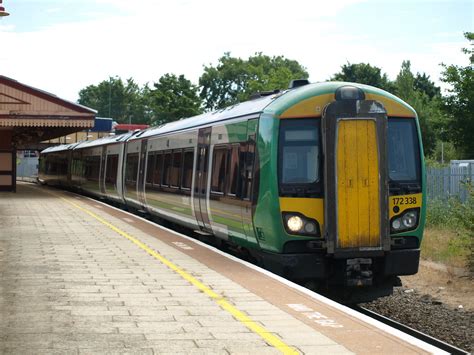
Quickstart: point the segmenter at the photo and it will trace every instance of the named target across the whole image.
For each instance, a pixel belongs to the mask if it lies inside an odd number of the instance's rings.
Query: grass
[[[469,185],[469,198],[465,203],[461,203],[458,199],[452,198],[448,200],[433,200],[428,202],[426,227],[422,247],[422,258],[456,267],[465,267],[474,273],[474,188]]]

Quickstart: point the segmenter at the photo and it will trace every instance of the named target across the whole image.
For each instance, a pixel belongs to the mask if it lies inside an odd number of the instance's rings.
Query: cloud
[[[259,51],[269,55],[283,55],[288,58],[297,60],[309,70],[312,81],[326,80],[348,61],[352,63],[367,62],[380,67],[394,79],[403,59],[411,59],[414,70],[425,71],[434,78],[438,76],[437,64],[442,61],[449,63],[459,60],[459,56],[445,53],[459,52],[456,47],[460,43],[440,43],[424,52],[402,53],[388,46],[381,51],[378,43],[369,42],[364,38],[348,34],[339,28],[337,16],[342,10],[362,0],[343,0],[319,3],[307,0],[295,1],[295,6],[289,6],[281,0],[255,2],[251,0],[224,3],[216,0],[191,1],[111,0],[97,0],[101,12],[105,6],[110,10],[107,15],[95,16],[91,19],[50,25],[39,30],[20,33],[5,25],[0,26],[0,40],[4,49],[0,54],[0,67],[4,75],[51,92],[70,100],[77,100],[79,89],[117,75],[123,78],[132,77],[141,84],[157,80],[165,73],[183,74],[196,84],[205,64],[216,62],[223,53],[229,51],[232,55],[246,58]],[[95,13],[94,2],[84,0],[83,5],[86,11]]]

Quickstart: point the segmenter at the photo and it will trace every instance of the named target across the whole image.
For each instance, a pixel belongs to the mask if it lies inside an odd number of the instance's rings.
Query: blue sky
[[[411,60],[413,72],[424,72],[437,82],[441,70],[440,63],[467,65],[467,57],[459,50],[468,43],[464,40],[463,31],[473,31],[473,1],[457,0],[404,0],[400,1],[372,0],[341,0],[329,2],[304,0],[285,1],[281,0],[263,1],[244,0],[229,2],[214,0],[81,0],[48,0],[4,0],[3,5],[11,15],[0,20],[0,73],[30,85],[52,92],[61,97],[75,101],[81,88],[117,75],[123,78],[132,77],[141,84],[158,80],[165,73],[183,74],[197,84],[203,64],[215,63],[224,52],[245,58],[257,52],[273,55],[280,55],[297,60],[308,69],[312,81],[326,80],[348,62],[353,63],[366,62],[379,67],[394,80],[404,59]]]

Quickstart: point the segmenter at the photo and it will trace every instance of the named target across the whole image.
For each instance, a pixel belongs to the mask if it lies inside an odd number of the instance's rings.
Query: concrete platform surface
[[[62,191],[19,182],[17,193],[0,193],[0,353],[33,354],[124,354],[276,354],[280,353],[331,354],[419,354],[437,351],[427,345],[366,320],[308,291],[213,250],[204,245],[91,199]]]

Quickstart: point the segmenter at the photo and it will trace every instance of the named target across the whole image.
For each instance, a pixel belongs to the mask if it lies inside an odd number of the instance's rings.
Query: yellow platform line
[[[136,238],[121,230],[94,213],[83,207],[63,197],[59,197],[60,199],[82,211],[97,220],[117,233],[127,239],[178,274],[212,299],[223,309],[229,313],[249,329],[260,336],[266,342],[280,351],[284,354],[298,354],[298,352],[263,327],[258,324],[245,314],[234,306],[223,297],[216,293],[207,286],[182,269]]]

